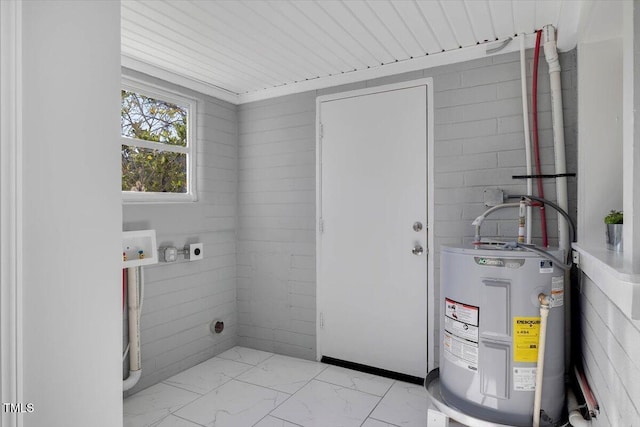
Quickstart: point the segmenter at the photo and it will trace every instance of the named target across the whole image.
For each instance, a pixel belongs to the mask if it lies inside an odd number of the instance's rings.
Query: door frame
[[[0,248],[1,271],[0,280],[0,393],[3,402],[18,403],[22,402],[22,280],[22,166],[22,123],[21,119],[22,99],[22,2],[18,0],[0,1],[0,135],[0,233],[2,237]],[[19,413],[3,412],[0,416],[0,425],[8,427],[20,427],[24,422]]]
[[[419,79],[398,83],[376,86],[316,97],[316,227],[316,301],[321,300],[322,292],[319,283],[318,271],[320,271],[322,242],[321,235],[322,201],[322,112],[321,105],[325,102],[421,86],[425,86],[427,90],[427,228],[427,320],[427,366],[429,371],[435,368],[436,353],[436,337],[434,328],[437,324],[435,317],[435,279],[433,250],[434,246],[434,233],[435,229],[434,212],[434,103],[433,77]],[[320,332],[321,326],[320,311],[316,304],[316,357],[319,361],[322,356],[322,344],[320,340]]]

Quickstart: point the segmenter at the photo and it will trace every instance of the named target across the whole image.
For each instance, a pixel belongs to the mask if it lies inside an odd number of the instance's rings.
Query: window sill
[[[124,192],[123,190],[122,195],[124,204],[163,204],[186,203],[196,202],[197,198],[194,194],[188,193],[175,194],[169,193],[138,192]]]
[[[623,254],[614,252],[603,247],[584,245],[573,242],[573,249],[580,254],[580,268],[600,289],[629,319],[640,320],[640,269],[624,259]]]

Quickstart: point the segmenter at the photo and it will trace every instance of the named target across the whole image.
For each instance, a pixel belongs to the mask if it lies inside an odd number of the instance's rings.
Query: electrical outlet
[[[185,246],[185,258],[190,261],[201,260],[203,259],[203,243],[193,243]]]

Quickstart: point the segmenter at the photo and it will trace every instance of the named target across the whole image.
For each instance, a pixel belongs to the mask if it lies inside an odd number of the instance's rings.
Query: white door
[[[427,371],[427,87],[423,85],[390,89],[380,88],[378,92],[360,95],[348,94],[343,97],[321,98],[318,103],[320,126],[318,152],[318,203],[317,266],[318,356],[325,356],[419,377],[426,377]]]

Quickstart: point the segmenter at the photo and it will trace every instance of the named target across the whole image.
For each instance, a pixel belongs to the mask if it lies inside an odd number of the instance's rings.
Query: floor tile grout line
[[[248,368],[247,371],[245,371],[233,377],[226,374],[221,374],[224,375],[227,379],[227,380],[213,388],[203,393],[196,391],[167,382],[169,379],[162,381],[161,383],[194,393],[199,394],[203,396],[221,387],[226,384],[232,380],[236,379],[239,376],[248,371]]]
[[[283,405],[299,392],[305,387],[311,383],[314,379],[328,368],[328,364],[317,374],[308,380],[306,383],[293,393],[286,399],[280,404],[271,410],[265,417],[269,415],[273,416],[275,418],[282,419],[285,421],[290,422],[290,421],[282,418],[271,415],[272,413]],[[322,366],[321,362],[314,362],[317,364]],[[291,422],[295,425],[296,423]]]
[[[365,423],[367,419],[371,419],[379,422],[387,424],[390,426],[397,427],[401,427],[397,425],[389,422],[388,421],[380,420],[380,419],[369,416],[365,421]]]
[[[198,426],[202,427],[206,427],[205,425],[198,423],[197,423],[193,421],[178,415],[172,413],[173,416],[181,419],[191,423]]]
[[[297,391],[292,393],[281,391],[274,388],[268,387],[263,385],[252,383],[248,381],[236,378],[235,378],[231,381],[236,381],[241,383],[258,387],[272,391],[289,395],[290,396],[296,393]]]
[[[204,363],[212,359],[216,359],[225,361],[229,361],[233,362],[238,363],[249,366],[250,367],[254,367],[258,365],[253,365],[253,364],[241,361],[223,358],[218,356],[214,356],[211,358],[201,363]],[[197,366],[199,365],[195,365],[194,367]],[[188,368],[191,369],[193,368]]]
[[[186,391],[193,393],[195,393],[201,396],[208,393],[209,392],[203,393],[197,392],[177,385],[166,382],[168,380],[165,380],[160,383],[162,384],[180,389]]]
[[[387,395],[389,392],[397,382],[397,380],[394,380],[390,387],[387,390],[384,395],[383,395],[365,418],[361,424],[361,426],[365,423],[367,419],[371,417],[371,415]],[[377,420],[380,421],[382,420]]]
[[[240,361],[233,359],[226,358],[222,357],[220,357],[220,355],[213,356],[221,359],[235,361],[237,362],[246,364],[254,367],[262,363],[277,354],[272,352],[268,352],[260,350],[252,349],[248,347],[239,346],[235,346],[230,349],[226,351],[228,351],[232,350],[237,347],[258,351],[269,354],[269,356],[263,360],[262,360],[256,364],[255,365],[250,363]],[[225,353],[223,352],[224,353],[219,353],[221,354]]]
[[[271,415],[271,413],[268,413],[253,425],[254,427],[268,417],[271,417],[299,427],[305,427],[301,425],[277,416]]]
[[[334,383],[327,380],[320,379],[316,378],[314,378],[314,380],[330,385],[331,385],[343,388],[341,389],[346,389],[363,393],[371,396],[376,397],[381,399],[384,395],[382,396],[373,393],[343,385]],[[385,392],[385,395],[388,390],[388,388]]]

